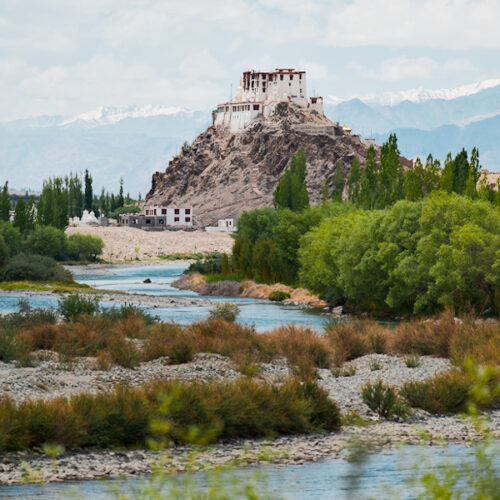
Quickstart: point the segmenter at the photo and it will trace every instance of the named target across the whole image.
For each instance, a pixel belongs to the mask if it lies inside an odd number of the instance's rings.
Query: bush
[[[22,239],[21,234],[18,228],[14,227],[10,222],[4,222],[0,221],[0,234],[3,238],[8,250],[9,256],[13,257],[21,252],[21,243]]]
[[[66,236],[64,231],[51,226],[44,226],[38,225],[29,235],[26,241],[26,248],[28,253],[42,255],[54,258],[61,259],[64,255],[66,251]]]
[[[2,235],[0,233],[0,268],[1,268],[7,263],[9,256],[9,250],[6,244]]]
[[[375,412],[381,417],[388,418],[393,414],[395,406],[397,402],[397,396],[392,388],[383,384],[383,382],[379,380],[374,384],[367,384],[362,389],[362,397],[363,401],[371,410]]]
[[[457,370],[438,376],[431,380],[407,382],[400,388],[400,393],[412,407],[417,407],[434,414],[440,414],[457,413],[465,410],[470,388],[470,382],[465,374],[458,370]]]
[[[218,304],[213,308],[209,312],[209,319],[220,319],[229,322],[234,322],[236,319],[240,311],[239,307],[235,304],[229,303],[221,303],[223,304]]]
[[[269,300],[274,301],[280,302],[286,299],[290,299],[290,293],[277,290],[274,291],[269,294]]]
[[[159,321],[161,319],[156,315],[152,314],[140,307],[133,304],[124,303],[118,307],[115,306],[107,308],[102,308],[101,312],[101,316],[113,322],[115,322],[133,317],[142,319],[142,320],[146,326],[150,326],[154,323]]]
[[[223,254],[218,252],[214,252],[209,254],[202,260],[197,261],[191,264],[190,265],[185,272],[186,274],[190,273],[211,274],[223,274],[222,266]]]
[[[57,321],[57,313],[51,308],[32,308],[28,301],[24,299],[20,299],[18,302],[19,311],[6,314],[0,317],[0,328],[17,328],[28,325],[51,324],[55,324]]]
[[[58,313],[67,321],[73,321],[83,314],[91,316],[97,314],[100,308],[99,299],[96,297],[86,297],[79,294],[72,294],[63,298],[58,301]]]
[[[301,384],[296,381],[289,381],[278,386],[244,380],[238,380],[233,382],[184,384],[176,381],[159,381],[136,388],[121,385],[111,391],[95,395],[83,394],[71,397],[15,403],[7,397],[0,399],[0,451],[4,452],[39,447],[48,442],[55,442],[69,449],[77,447],[145,446],[151,434],[151,422],[159,416],[166,425],[157,425],[153,428],[168,428],[168,437],[178,442],[190,442],[193,429],[209,433],[208,440],[269,437],[278,434],[294,434],[337,430],[340,426],[340,415],[336,404],[329,399],[327,393],[315,384]]]
[[[58,265],[55,260],[49,257],[38,255],[27,255],[21,254],[11,258],[0,274],[2,281],[19,281],[23,280],[40,281],[65,282],[72,282],[72,277],[71,273]]]
[[[76,233],[69,236],[67,240],[67,256],[70,260],[83,261],[95,261],[101,255],[105,245],[102,239],[96,236],[80,234]]]

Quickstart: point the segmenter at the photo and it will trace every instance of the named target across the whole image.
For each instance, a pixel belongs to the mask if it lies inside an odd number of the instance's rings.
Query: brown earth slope
[[[330,188],[336,162],[342,160],[346,175],[354,156],[358,156],[363,166],[365,160],[367,147],[358,136],[345,135],[342,128],[325,117],[283,101],[278,104],[271,117],[258,119],[241,132],[233,134],[226,129],[210,127],[196,138],[190,148],[184,148],[180,155],[171,160],[165,172],[158,172],[153,175],[152,188],[146,199],[147,203],[164,205],[193,206],[195,224],[199,227],[216,224],[219,218],[238,218],[242,211],[272,205],[272,194],[285,168],[289,165],[291,156],[303,147],[307,160],[307,182],[311,203],[319,203],[321,183],[324,178],[328,180]]]

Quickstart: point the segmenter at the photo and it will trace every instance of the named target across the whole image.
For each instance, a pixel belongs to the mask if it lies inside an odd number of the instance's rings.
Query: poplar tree
[[[360,194],[360,184],[361,172],[359,159],[356,155],[353,159],[351,168],[347,178],[348,194],[348,200],[355,204],[358,203]]]
[[[453,174],[453,191],[459,194],[463,194],[464,193],[468,177],[469,177],[469,165],[467,151],[463,148],[461,152],[456,155],[454,160],[455,166]]]
[[[321,198],[323,203],[327,201],[329,196],[327,181],[325,177],[322,181],[321,190]]]
[[[481,166],[479,162],[479,153],[478,148],[474,147],[471,153],[471,158],[469,164],[469,173],[465,188],[465,194],[470,198],[475,198],[477,195],[477,186],[480,176]]]
[[[440,178],[440,161],[433,158],[432,154],[429,154],[427,158],[424,173],[424,180],[423,178],[424,186],[424,191],[426,195],[430,194],[431,192],[436,190],[439,186]]]
[[[411,201],[416,201],[424,197],[424,170],[420,158],[416,158],[413,169],[408,169],[406,172],[403,186],[403,190],[404,198]]]
[[[454,177],[455,163],[450,153],[446,157],[443,170],[440,177],[439,188],[449,193],[453,192],[453,183]]]
[[[365,167],[363,169],[361,173],[360,184],[360,205],[366,209],[371,209],[375,207],[378,190],[378,175],[376,161],[376,154],[374,146],[371,144],[367,151]]]
[[[10,196],[8,190],[8,182],[6,181],[0,194],[0,220],[5,221],[9,221],[10,217],[11,201]]]
[[[332,200],[337,201],[342,201],[342,197],[344,188],[345,180],[343,165],[341,161],[339,160],[336,165],[334,175],[333,181],[333,185]]]
[[[93,180],[91,176],[88,171],[89,170],[85,170],[84,185],[85,183],[85,192],[84,196],[85,200],[84,207],[89,213],[92,209],[93,201],[93,191],[92,184]]]
[[[309,206],[309,200],[305,178],[306,176],[306,158],[302,148],[297,154],[292,157],[290,167],[286,169],[273,194],[274,208],[281,209],[287,208],[293,211],[300,211]]]
[[[402,191],[404,179],[404,174],[400,158],[400,153],[397,144],[397,138],[395,134],[391,134],[386,142],[382,146],[381,151],[378,198],[378,205],[382,208],[393,203],[402,197]]]

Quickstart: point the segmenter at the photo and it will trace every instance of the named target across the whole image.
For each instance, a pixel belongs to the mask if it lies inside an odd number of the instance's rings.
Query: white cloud
[[[326,44],[341,47],[350,47],[374,45],[397,47],[429,47],[445,49],[500,48],[500,31],[497,26],[500,15],[500,2],[496,0],[373,0],[355,0],[342,6],[338,5],[331,9],[328,19],[328,27],[325,39]]]
[[[190,55],[182,60],[180,66],[180,70],[182,74],[192,78],[193,77],[205,79],[212,79],[226,76],[227,74],[225,67],[213,56],[210,53],[207,49],[201,51]]]
[[[301,60],[299,65],[300,69],[307,71],[307,77],[309,82],[314,81],[320,80],[324,80],[328,78],[328,71],[327,67],[323,64],[318,63],[309,61]]]
[[[466,59],[449,58],[443,62],[439,62],[429,57],[422,57],[410,58],[402,56],[384,60],[374,69],[356,62],[349,63],[348,68],[367,78],[390,82],[409,80],[427,80],[450,73],[470,71],[474,69],[473,63]]]

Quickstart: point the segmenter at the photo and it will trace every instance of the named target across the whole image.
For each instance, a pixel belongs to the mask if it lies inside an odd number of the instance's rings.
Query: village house
[[[185,208],[160,206],[144,206],[140,214],[121,214],[119,217],[119,225],[139,228],[144,229],[153,229],[158,230],[176,228],[193,228],[193,208],[189,207]]]
[[[216,127],[228,127],[234,133],[241,130],[259,116],[267,117],[271,115],[277,103],[287,101],[323,115],[323,97],[307,97],[306,76],[304,71],[298,71],[292,68],[278,68],[271,72],[245,71],[233,101],[219,104],[213,114],[213,122]]]

